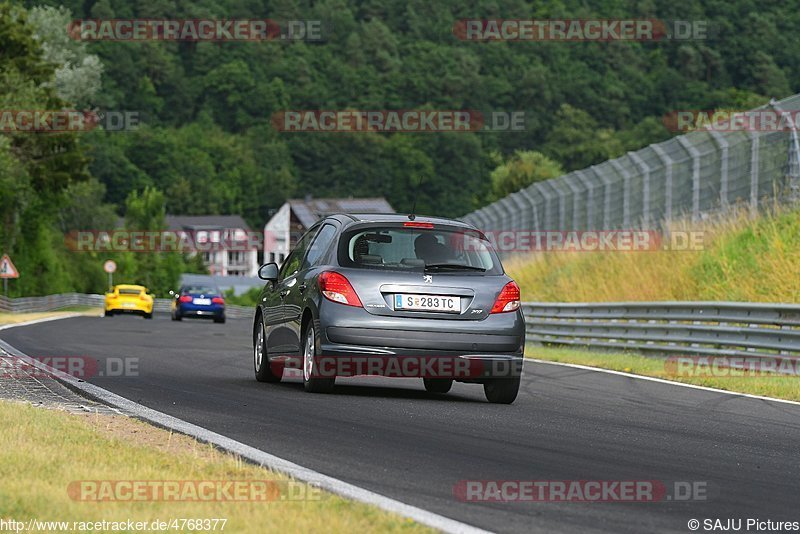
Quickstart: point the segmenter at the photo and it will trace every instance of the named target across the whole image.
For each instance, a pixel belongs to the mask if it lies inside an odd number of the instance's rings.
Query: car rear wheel
[[[509,378],[497,378],[488,380],[484,385],[485,396],[490,403],[509,404],[513,403],[517,396],[520,384],[520,376]]]
[[[260,382],[268,382],[273,383],[280,382],[282,378],[282,369],[280,375],[273,373],[268,354],[266,345],[266,341],[264,333],[264,327],[259,318],[259,328],[254,338],[254,368],[256,380]]]
[[[433,393],[438,393],[443,394],[449,392],[453,384],[453,379],[434,379],[424,378],[423,381],[426,391]]]
[[[306,327],[305,338],[303,349],[303,381],[305,391],[315,393],[327,393],[333,390],[335,382],[335,376],[330,378],[318,376],[317,359],[319,342],[313,322]]]
[[[225,316],[223,316],[219,318],[214,318],[214,322],[217,323],[225,323],[226,319]]]
[[[113,317],[113,311],[109,310],[106,310],[104,314],[104,317]]]
[[[144,316],[145,319],[152,319],[153,316],[152,313],[145,313]]]

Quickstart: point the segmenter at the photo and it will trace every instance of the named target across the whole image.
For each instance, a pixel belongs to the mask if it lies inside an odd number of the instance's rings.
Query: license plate
[[[210,305],[211,303],[211,299],[205,298],[194,298],[192,302],[196,305]]]
[[[395,310],[430,311],[437,312],[460,313],[460,297],[433,295],[405,294],[395,294]]]
[[[135,307],[135,304],[133,303],[123,303],[123,306],[127,308],[131,308]]]

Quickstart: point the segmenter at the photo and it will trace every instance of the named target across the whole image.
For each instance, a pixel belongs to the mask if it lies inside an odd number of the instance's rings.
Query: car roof
[[[406,222],[412,220],[415,222],[429,222],[435,224],[443,224],[473,229],[472,225],[459,220],[441,217],[419,215],[415,215],[413,219],[410,219],[408,214],[366,213],[343,213],[327,216],[346,224],[365,222],[390,222],[394,223],[401,222]]]

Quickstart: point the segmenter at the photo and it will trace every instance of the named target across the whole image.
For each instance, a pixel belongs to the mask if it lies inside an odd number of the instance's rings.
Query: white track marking
[[[796,405],[800,405],[800,402],[796,401],[744,393],[679,382],[636,374],[577,364],[550,361],[527,357],[524,360],[537,363],[561,366],[628,377],[637,379],[650,381],[675,386],[708,391],[719,393],[760,400]]]

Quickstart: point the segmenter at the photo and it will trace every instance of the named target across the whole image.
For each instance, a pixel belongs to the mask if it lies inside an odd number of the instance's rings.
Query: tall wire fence
[[[549,180],[535,183],[461,218],[486,232],[519,231],[571,231],[637,229],[664,229],[664,223],[672,219],[688,217],[695,221],[735,205],[747,205],[754,215],[764,203],[787,200],[797,201],[800,194],[800,146],[794,117],[800,109],[800,94],[750,111],[746,115],[769,111],[784,118],[787,129],[771,131],[694,131],[602,163]]]

